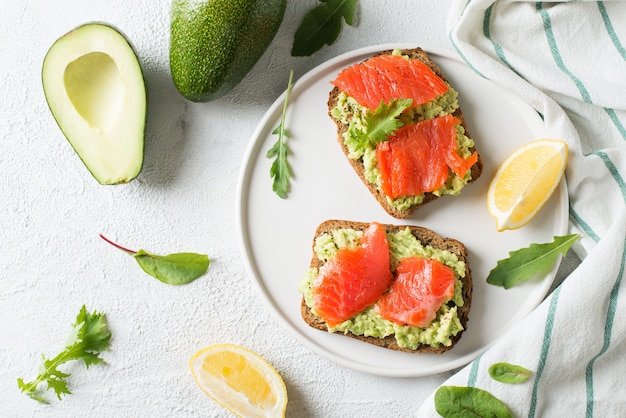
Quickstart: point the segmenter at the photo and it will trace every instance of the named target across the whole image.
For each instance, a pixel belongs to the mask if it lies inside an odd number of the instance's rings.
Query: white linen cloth
[[[516,417],[626,417],[626,254],[626,2],[541,2],[498,0],[452,1],[447,27],[448,35],[453,47],[472,69],[482,76],[510,89],[531,104],[543,116],[549,137],[567,140],[570,154],[566,175],[570,204],[570,231],[582,235],[574,249],[583,261],[540,306],[480,357],[445,381],[443,385],[472,386],[487,390],[505,403]],[[515,385],[496,382],[488,375],[488,367],[495,362],[507,362],[525,367],[533,371],[531,378],[524,383]],[[421,406],[419,417],[436,416],[433,392]]]

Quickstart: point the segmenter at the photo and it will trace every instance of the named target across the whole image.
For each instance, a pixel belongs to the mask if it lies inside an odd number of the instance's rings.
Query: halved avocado
[[[147,102],[145,82],[138,58],[129,42],[118,30],[106,24],[98,23],[88,23],[73,30],[59,38],[48,51],[43,62],[42,77],[44,93],[49,107],[59,127],[93,177],[101,184],[116,184],[129,182],[140,173],[143,163]]]

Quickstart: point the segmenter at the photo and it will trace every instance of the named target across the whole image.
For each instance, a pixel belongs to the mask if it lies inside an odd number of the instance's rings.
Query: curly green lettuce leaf
[[[82,361],[87,369],[92,365],[106,363],[100,356],[101,352],[109,349],[109,343],[111,336],[104,313],[88,313],[84,304],[77,317],[64,351],[51,359],[47,359],[44,355],[39,375],[33,381],[25,382],[22,377],[17,379],[18,387],[31,398],[39,402],[48,404],[49,400],[45,397],[45,390],[53,390],[60,401],[63,395],[71,394],[65,379],[71,375],[58,369],[59,367],[71,361]]]
[[[353,149],[362,151],[373,148],[380,142],[388,141],[390,136],[393,136],[395,131],[405,124],[398,117],[408,108],[413,104],[412,99],[393,99],[386,103],[382,100],[380,104],[374,111],[367,111],[363,119],[364,130],[356,129],[350,129],[351,135],[347,140]]]
[[[405,124],[398,119],[402,112],[411,106],[414,101],[411,99],[393,99],[388,103],[381,101],[379,106],[372,112],[367,112],[365,119],[365,123],[367,128],[366,133],[366,140],[375,145],[379,142],[388,141],[388,136],[392,136],[395,131]]]

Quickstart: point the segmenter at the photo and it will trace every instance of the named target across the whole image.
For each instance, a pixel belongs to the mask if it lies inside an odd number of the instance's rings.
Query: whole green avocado
[[[195,102],[204,102],[216,99],[225,95],[241,81],[263,54],[275,36],[282,22],[286,6],[286,0],[173,0],[171,12],[170,45],[170,65],[172,78],[177,89],[186,98]]]

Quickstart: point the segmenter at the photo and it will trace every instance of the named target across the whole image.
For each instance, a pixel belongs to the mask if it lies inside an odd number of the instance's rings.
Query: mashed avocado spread
[[[434,347],[451,345],[451,338],[463,329],[457,314],[457,307],[463,306],[461,278],[465,277],[466,267],[464,262],[458,259],[456,255],[448,251],[436,249],[430,246],[423,246],[419,240],[407,228],[399,232],[386,234],[389,245],[391,269],[395,271],[400,259],[414,255],[437,260],[454,270],[455,278],[455,288],[453,297],[440,308],[434,321],[426,328],[398,324],[382,318],[370,307],[334,328],[329,329],[330,332],[350,332],[356,335],[360,335],[381,338],[394,335],[399,346],[415,350],[420,345],[429,345]],[[316,256],[323,261],[329,260],[340,248],[351,248],[359,245],[362,232],[351,229],[338,229],[329,234],[323,234],[316,239],[314,249]],[[299,290],[304,296],[305,302],[310,309],[313,305],[312,285],[318,273],[317,268],[309,269],[299,286]]]
[[[370,110],[342,91],[338,96],[337,104],[330,112],[333,118],[349,126],[347,131],[343,134],[345,144],[349,151],[348,157],[355,160],[361,159],[365,170],[365,178],[379,188],[381,187],[381,176],[377,164],[375,146],[363,146],[362,142],[355,139],[367,132],[365,117]],[[459,106],[457,98],[459,94],[450,87],[449,90],[432,101],[405,111],[399,118],[404,124],[414,123],[453,113]],[[460,194],[461,189],[472,179],[469,169],[464,178],[460,178],[450,171],[448,179],[440,189],[432,191],[433,195],[440,196],[445,194],[454,195]],[[474,142],[465,135],[465,131],[461,125],[457,125],[457,153],[464,159],[471,155],[470,149],[474,146]],[[424,194],[416,196],[403,196],[393,199],[387,197],[388,202],[398,210],[404,210],[423,201]],[[401,54],[396,49],[393,54]]]

